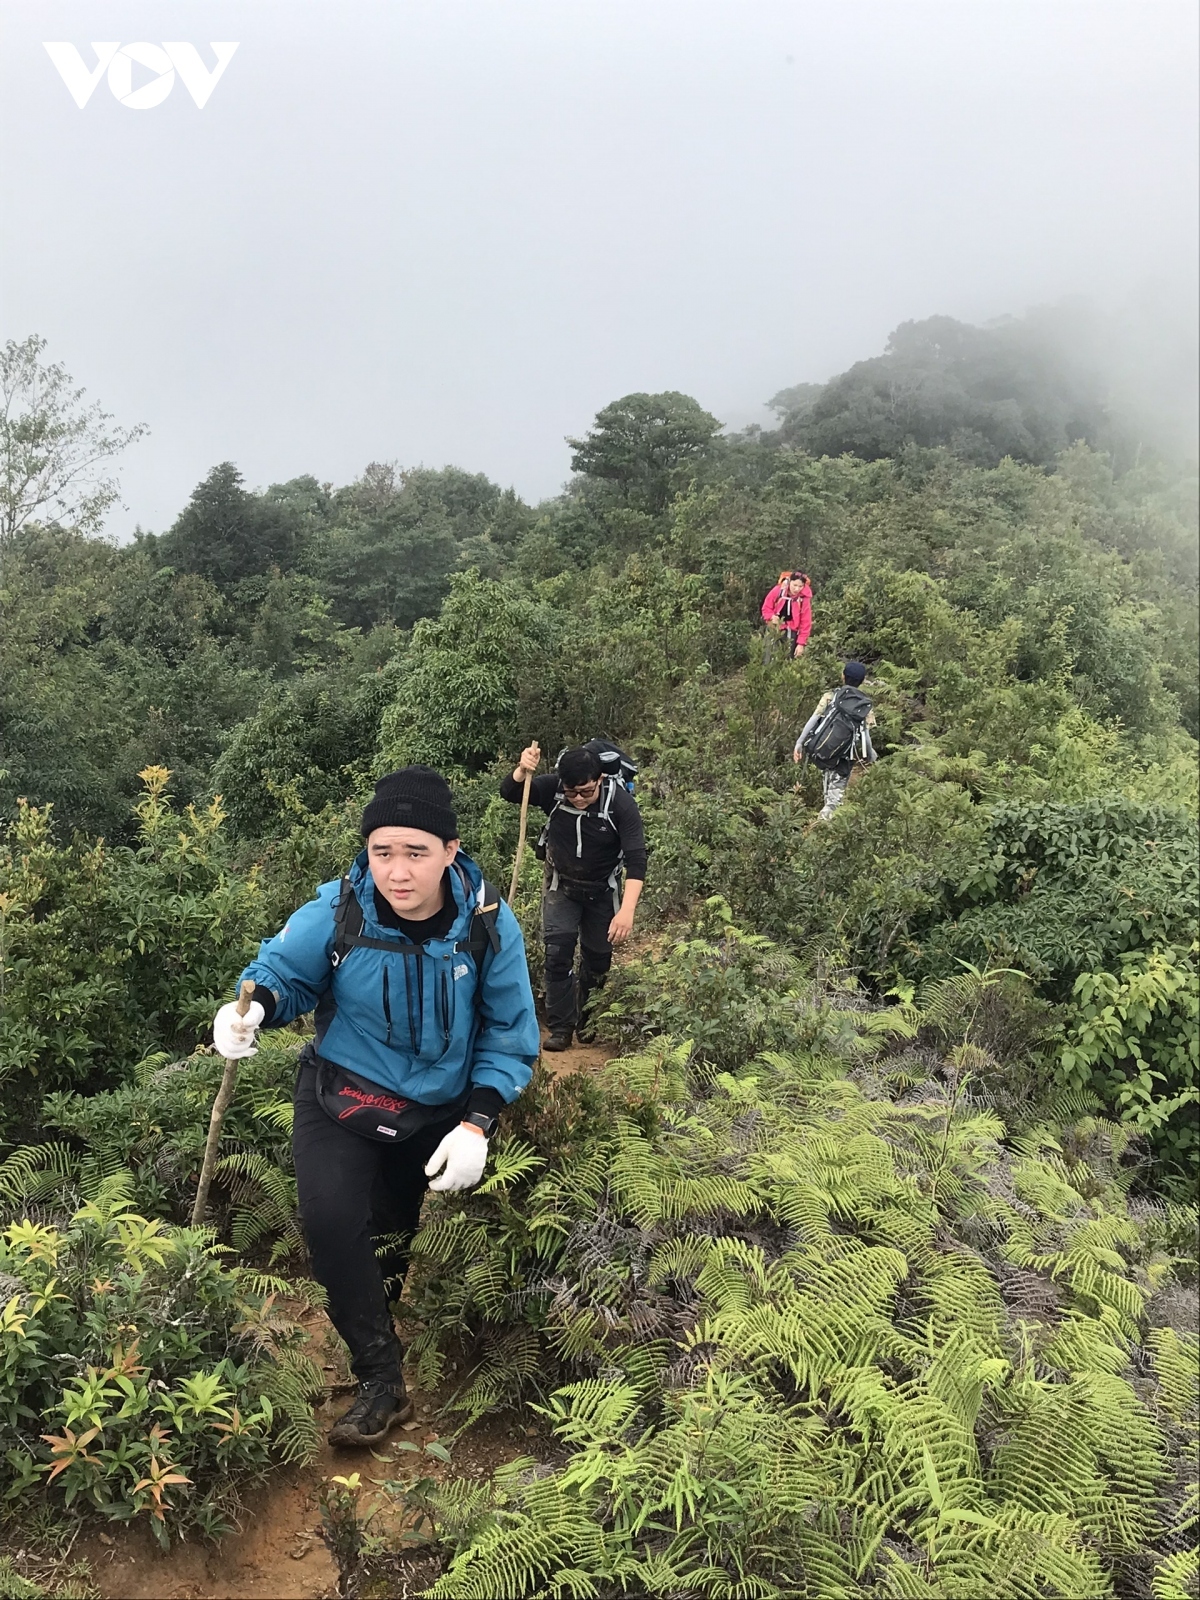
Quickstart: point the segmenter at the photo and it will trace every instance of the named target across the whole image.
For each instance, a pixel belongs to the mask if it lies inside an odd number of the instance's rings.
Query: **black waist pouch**
[[[406,1099],[320,1056],[313,1050],[301,1064],[315,1067],[315,1093],[319,1105],[331,1119],[361,1136],[389,1144],[398,1144],[435,1123],[460,1121],[466,1108],[469,1092],[452,1103],[429,1105]]]

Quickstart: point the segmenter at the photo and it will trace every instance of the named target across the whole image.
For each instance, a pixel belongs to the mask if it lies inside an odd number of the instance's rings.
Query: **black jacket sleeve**
[[[260,984],[255,984],[252,999],[262,1005],[264,1010],[264,1019],[262,1024],[263,1028],[270,1028],[276,1008],[276,997],[272,990]]]
[[[538,775],[533,778],[530,787],[530,801],[548,814],[552,811],[558,790],[558,777],[552,773]],[[509,802],[519,804],[523,796],[523,783],[516,782],[510,772],[505,774],[501,781],[500,790],[501,797]]]
[[[627,790],[618,787],[614,800],[613,815],[616,822],[623,856],[626,876],[631,879],[645,880],[648,856],[643,823],[637,803]]]
[[[490,1085],[472,1085],[465,1114],[480,1112],[490,1117],[498,1117],[505,1107],[505,1101],[499,1091]]]

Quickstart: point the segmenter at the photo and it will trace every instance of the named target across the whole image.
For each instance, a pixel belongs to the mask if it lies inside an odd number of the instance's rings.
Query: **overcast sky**
[[[52,354],[123,422],[151,425],[120,467],[126,509],[110,517],[110,531],[166,527],[212,464],[232,458],[253,487],[307,473],[343,484],[375,458],[480,470],[532,499],[556,492],[569,470],[564,435],[584,431],[598,407],[627,392],[683,389],[731,426],[768,418],[761,404],[784,385],[822,379],[879,349],[895,323],[940,312],[975,321],[1079,292],[1112,306],[1135,294],[1165,305],[1192,292],[1196,267],[1196,8],[1193,0],[883,0],[255,0],[239,3],[2,0],[0,336],[45,335]],[[181,79],[154,109],[123,106],[105,75],[80,111],[42,42],[74,42],[86,68],[96,64],[91,42],[192,42],[210,67],[213,41],[239,47],[201,110]],[[156,73],[126,61],[134,94]]]

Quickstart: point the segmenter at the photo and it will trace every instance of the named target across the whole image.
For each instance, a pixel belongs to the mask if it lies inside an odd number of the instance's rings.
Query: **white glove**
[[[444,1137],[425,1166],[425,1174],[431,1178],[444,1167],[444,1174],[428,1184],[430,1189],[437,1192],[458,1191],[476,1186],[482,1177],[487,1158],[488,1140],[481,1132],[476,1132],[460,1123]]]
[[[226,1059],[237,1060],[256,1054],[255,1039],[259,1027],[263,1021],[266,1011],[261,1003],[252,1000],[245,1015],[238,1015],[237,1002],[229,1002],[218,1011],[213,1021],[213,1045],[217,1053]]]

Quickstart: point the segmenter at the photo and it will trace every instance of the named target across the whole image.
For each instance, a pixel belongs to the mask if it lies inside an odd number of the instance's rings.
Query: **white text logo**
[[[125,107],[138,110],[151,109],[163,103],[171,92],[178,74],[198,108],[204,108],[238,46],[237,42],[211,42],[216,66],[207,69],[195,45],[181,41],[158,44],[142,41],[123,45],[113,42],[92,42],[97,61],[94,67],[87,66],[75,45],[64,42],[45,42],[44,46],[78,107],[84,109],[105,73],[111,93]],[[134,87],[135,65],[154,75],[146,82],[144,71]]]

